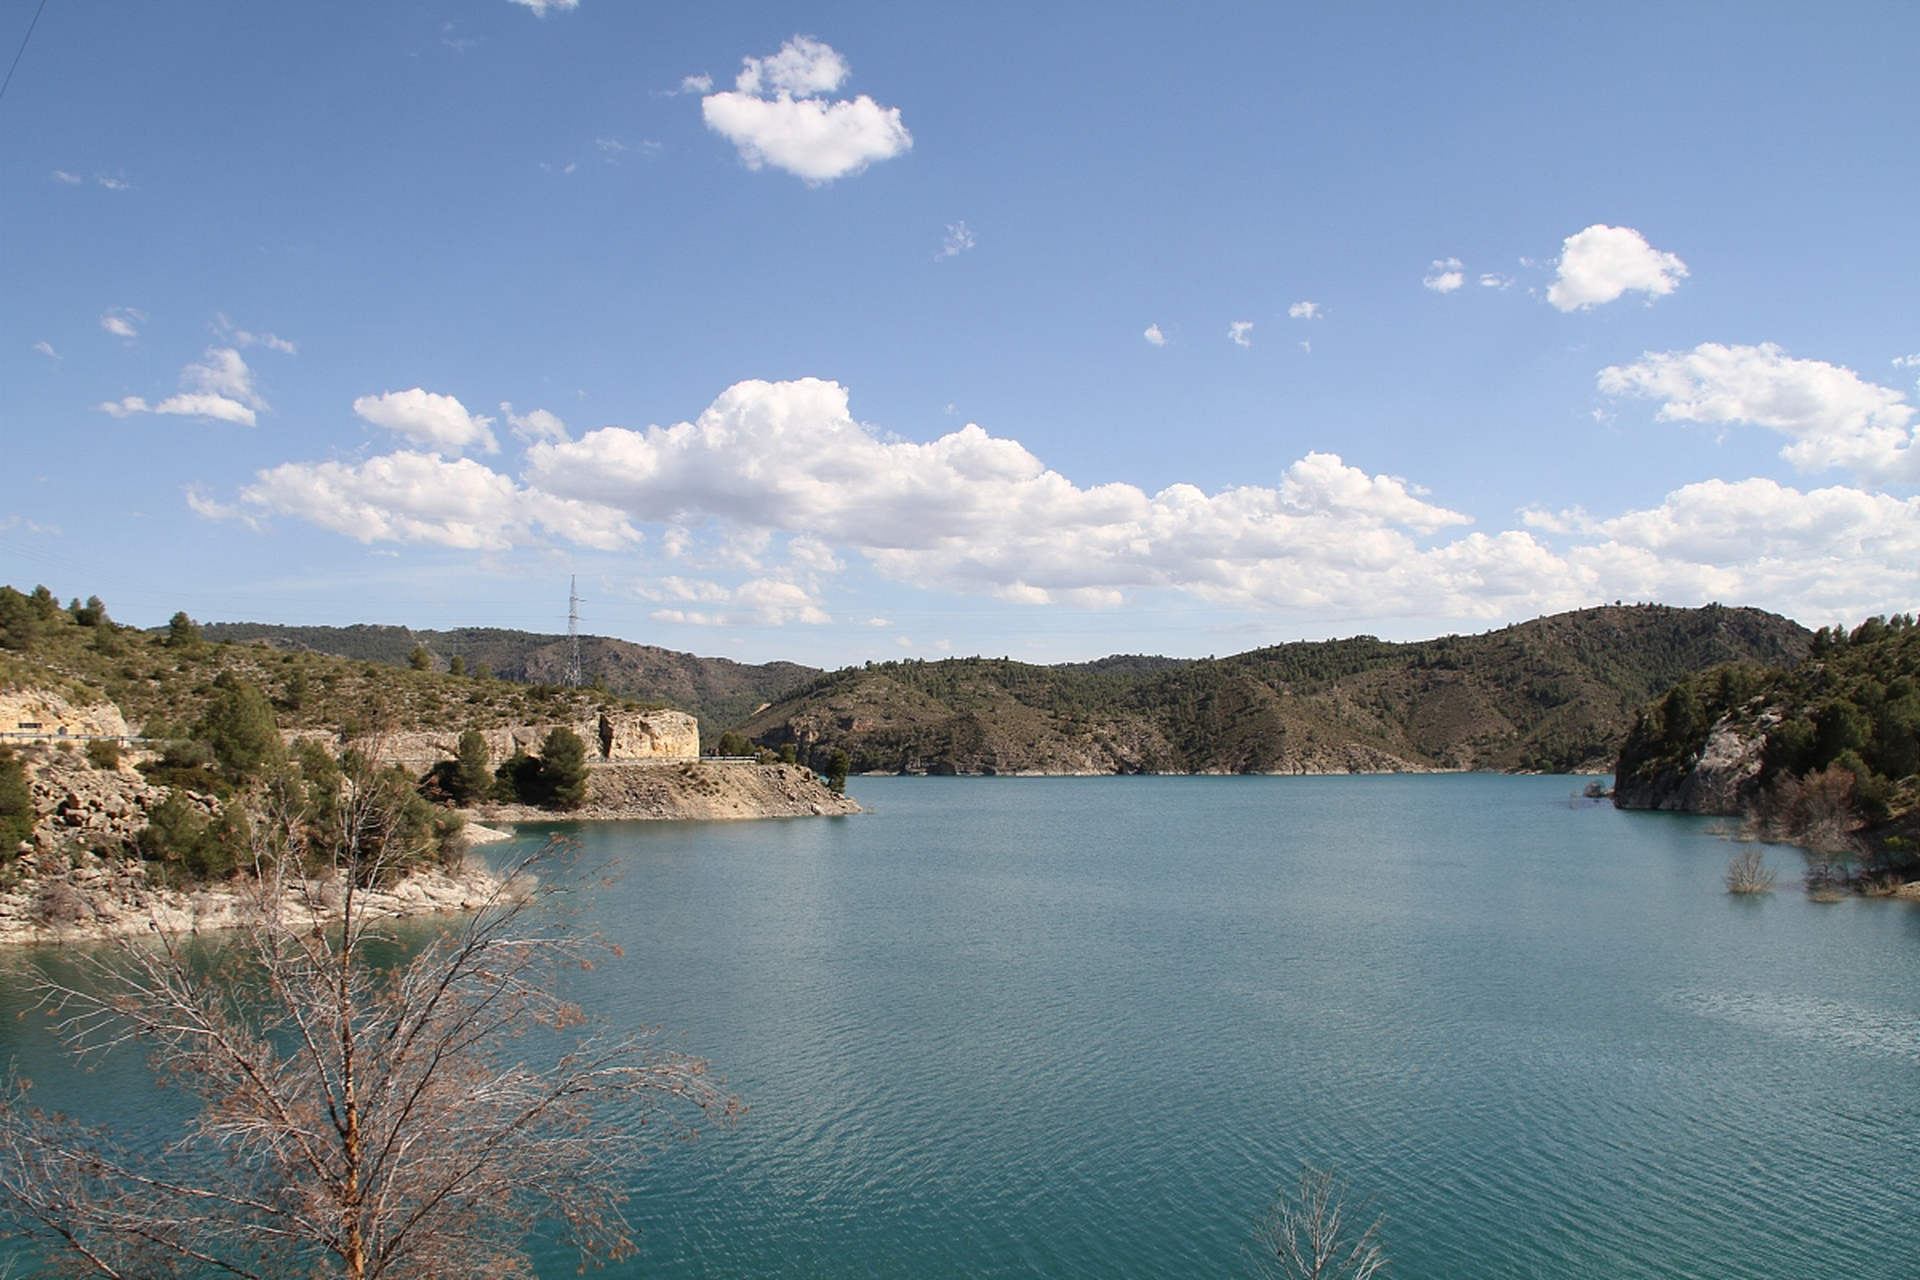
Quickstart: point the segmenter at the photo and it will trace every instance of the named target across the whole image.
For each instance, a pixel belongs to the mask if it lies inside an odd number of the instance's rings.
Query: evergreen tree
[[[827,773],[827,785],[834,794],[844,794],[851,763],[848,753],[840,749],[836,749],[830,754]]]
[[[585,803],[587,792],[586,748],[584,742],[572,730],[563,726],[552,729],[542,744],[540,776],[542,788],[554,806],[563,809],[577,809]]]
[[[467,730],[459,739],[454,770],[451,775],[449,789],[456,803],[463,805],[471,804],[487,795],[493,781],[493,776],[489,768],[489,751],[484,737],[478,730]]]
[[[464,656],[456,655],[450,659],[449,668],[449,673],[455,677],[464,676],[466,672]]]
[[[168,647],[189,649],[196,648],[201,644],[201,635],[199,627],[184,610],[176,612],[169,621],[168,632],[165,642]]]
[[[18,844],[30,838],[36,815],[23,763],[9,747],[0,746],[0,863],[14,858]]]
[[[270,704],[254,685],[224,672],[215,682],[217,693],[198,728],[198,736],[209,745],[222,772],[232,781],[258,775],[265,766],[283,757],[284,751]]]
[[[429,651],[422,645],[416,645],[410,653],[408,659],[409,667],[417,671],[427,671],[432,669],[432,657]]]

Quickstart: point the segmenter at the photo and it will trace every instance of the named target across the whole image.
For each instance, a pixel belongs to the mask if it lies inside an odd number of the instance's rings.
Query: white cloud
[[[80,175],[63,170],[57,169],[51,172],[51,179],[65,185],[79,185],[83,180]]]
[[[132,185],[121,177],[102,174],[95,174],[96,183],[106,189],[114,191],[124,191],[132,189]]]
[[[470,459],[448,460],[433,454],[402,451],[351,465],[335,462],[285,464],[261,473],[239,495],[244,505],[262,514],[292,515],[365,543],[380,541],[423,543],[473,550],[503,551],[536,539],[536,530],[588,547],[614,551],[639,541],[640,535],[615,511],[530,490]]]
[[[537,16],[544,17],[553,12],[567,12],[578,8],[579,0],[510,0],[511,3],[520,5],[534,12]]]
[[[1897,357],[1890,361],[1895,368],[1909,368],[1920,367],[1920,354]]]
[[[1512,277],[1497,273],[1488,272],[1480,275],[1477,280],[1482,287],[1504,291],[1512,286],[1515,281]]]
[[[837,89],[850,72],[844,59],[825,43],[797,35],[769,58],[746,58],[734,90],[704,96],[701,103],[706,124],[733,142],[749,169],[770,164],[816,185],[862,171],[873,161],[890,159],[910,149],[913,141],[896,108],[882,108],[865,94],[851,100],[824,101],[818,96]]]
[[[559,417],[544,409],[535,409],[524,415],[515,415],[511,402],[501,402],[500,409],[514,435],[522,440],[531,441],[541,440],[564,441],[570,438],[564,423]]]
[[[1463,264],[1457,257],[1441,260],[1433,260],[1432,270],[1422,281],[1424,287],[1439,293],[1449,293],[1461,288],[1464,282]]]
[[[234,348],[216,347],[207,349],[203,362],[186,366],[179,379],[184,391],[151,405],[143,397],[131,396],[97,406],[117,419],[143,413],[196,417],[255,427],[258,412],[269,408],[254,384],[252,372]]]
[[[124,419],[135,414],[144,414],[152,411],[145,399],[137,396],[128,396],[119,401],[109,401],[101,403],[97,408],[116,418]]]
[[[60,357],[51,344],[45,341],[39,341],[32,344],[31,350],[45,355],[57,361]]]
[[[1673,254],[1653,249],[1637,229],[1595,224],[1565,239],[1556,282],[1548,289],[1548,301],[1564,313],[1612,302],[1628,291],[1645,292],[1650,298],[1670,294],[1689,273],[1684,263]]]
[[[1365,472],[1328,453],[1308,453],[1272,483],[1207,492],[1179,483],[1151,495],[1130,484],[1079,487],[1013,442],[969,425],[925,444],[881,437],[852,418],[841,386],[813,380],[737,383],[693,421],[641,430],[607,426],[575,440],[535,443],[518,480],[471,460],[404,451],[358,463],[288,464],[262,473],[227,507],[202,496],[194,509],[225,518],[293,515],[365,542],[420,542],[492,552],[559,539],[614,552],[639,545],[643,524],[662,526],[657,545],[686,570],[641,588],[664,606],[657,618],[695,625],[822,623],[829,619],[820,583],[845,568],[839,550],[853,551],[887,579],[1038,605],[1108,607],[1143,591],[1175,590],[1221,606],[1314,617],[1515,618],[1617,598],[1742,602],[1807,617],[1855,616],[1910,607],[1920,571],[1920,501],[1838,486],[1804,493],[1766,479],[1687,485],[1653,507],[1600,519],[1581,511],[1526,513],[1522,528],[1483,533],[1403,479]]]
[[[1772,343],[1752,346],[1706,343],[1686,352],[1648,353],[1631,365],[1606,367],[1597,378],[1602,392],[1663,400],[1657,416],[1664,421],[1759,425],[1793,438],[1780,454],[1802,472],[1845,466],[1870,482],[1920,482],[1912,425],[1916,411],[1900,392],[1863,380],[1850,369],[1820,361],[1792,358]]]
[[[1288,314],[1290,318],[1313,320],[1321,315],[1319,304],[1311,301],[1300,301],[1289,305]]]
[[[124,307],[110,308],[99,317],[99,325],[109,333],[125,339],[133,339],[138,337],[138,326],[145,323],[147,319],[146,315],[132,308]]]
[[[1167,341],[1166,337],[1157,324],[1149,324],[1143,335],[1147,342],[1157,347],[1165,345]]]
[[[684,94],[705,94],[711,91],[713,84],[712,76],[704,73],[685,76],[676,92]]]
[[[954,257],[974,247],[976,242],[975,234],[961,221],[947,226],[942,248],[935,256],[936,260]]]
[[[493,419],[468,412],[457,398],[416,389],[355,398],[352,405],[355,414],[370,424],[389,430],[438,452],[455,454],[475,444],[488,453],[498,453],[498,444],[490,429]]]
[[[1228,334],[1230,341],[1243,348],[1250,347],[1251,343],[1249,335],[1254,326],[1252,321],[1234,321],[1230,322]]]

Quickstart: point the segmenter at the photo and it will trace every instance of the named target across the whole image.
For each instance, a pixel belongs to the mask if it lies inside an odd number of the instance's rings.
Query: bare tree
[[[0,1209],[73,1271],[114,1276],[167,1274],[417,1276],[529,1274],[523,1240],[539,1221],[559,1221],[587,1262],[623,1257],[635,1247],[620,1209],[626,1172],[644,1150],[639,1129],[692,1135],[679,1116],[730,1119],[742,1110],[696,1059],[655,1048],[647,1038],[593,1033],[580,1009],[555,994],[560,969],[593,963],[594,944],[572,935],[546,903],[558,889],[552,846],[506,874],[482,909],[450,924],[407,962],[380,968],[369,951],[383,936],[367,908],[368,891],[421,854],[408,846],[400,807],[370,764],[359,764],[323,807],[327,834],[316,841],[305,809],[281,789],[273,812],[254,824],[258,906],[210,960],[206,948],[169,936],[132,940],[84,963],[81,979],[44,989],[65,1039],[83,1053],[135,1042],[148,1046],[156,1072],[198,1100],[198,1116],[180,1138],[148,1152],[31,1107],[17,1078],[0,1097]]]
[[[1356,1235],[1346,1213],[1347,1186],[1329,1169],[1319,1169],[1304,1163],[1293,1191],[1283,1185],[1257,1226],[1254,1262],[1261,1275],[1276,1280],[1366,1280],[1385,1273],[1389,1265],[1380,1238],[1385,1216],[1377,1217]]]

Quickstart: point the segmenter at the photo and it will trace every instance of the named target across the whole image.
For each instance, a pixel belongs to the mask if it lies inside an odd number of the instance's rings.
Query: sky
[[[1614,600],[1760,606],[1816,626],[1913,608],[1920,593],[1920,239],[1917,235],[1920,7],[1907,4],[634,4],[603,0],[392,0],[314,4],[0,0],[0,60],[19,55],[0,101],[0,581],[101,598],[119,618],[563,630],[576,577],[582,631],[753,662],[782,658],[822,666],[976,653],[1056,663],[1124,652],[1200,656],[1331,635],[1421,639]]]

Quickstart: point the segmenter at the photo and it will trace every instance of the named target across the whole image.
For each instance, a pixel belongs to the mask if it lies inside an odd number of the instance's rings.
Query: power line
[[[13,61],[10,66],[4,81],[0,81],[0,98],[4,98],[5,93],[22,58],[41,14],[45,8],[47,0],[41,0]]]
[[[577,575],[571,575],[570,580],[570,590],[568,632],[571,650],[565,680],[568,687],[579,688],[583,682],[582,658],[580,645],[578,605],[580,601],[577,591]]]

